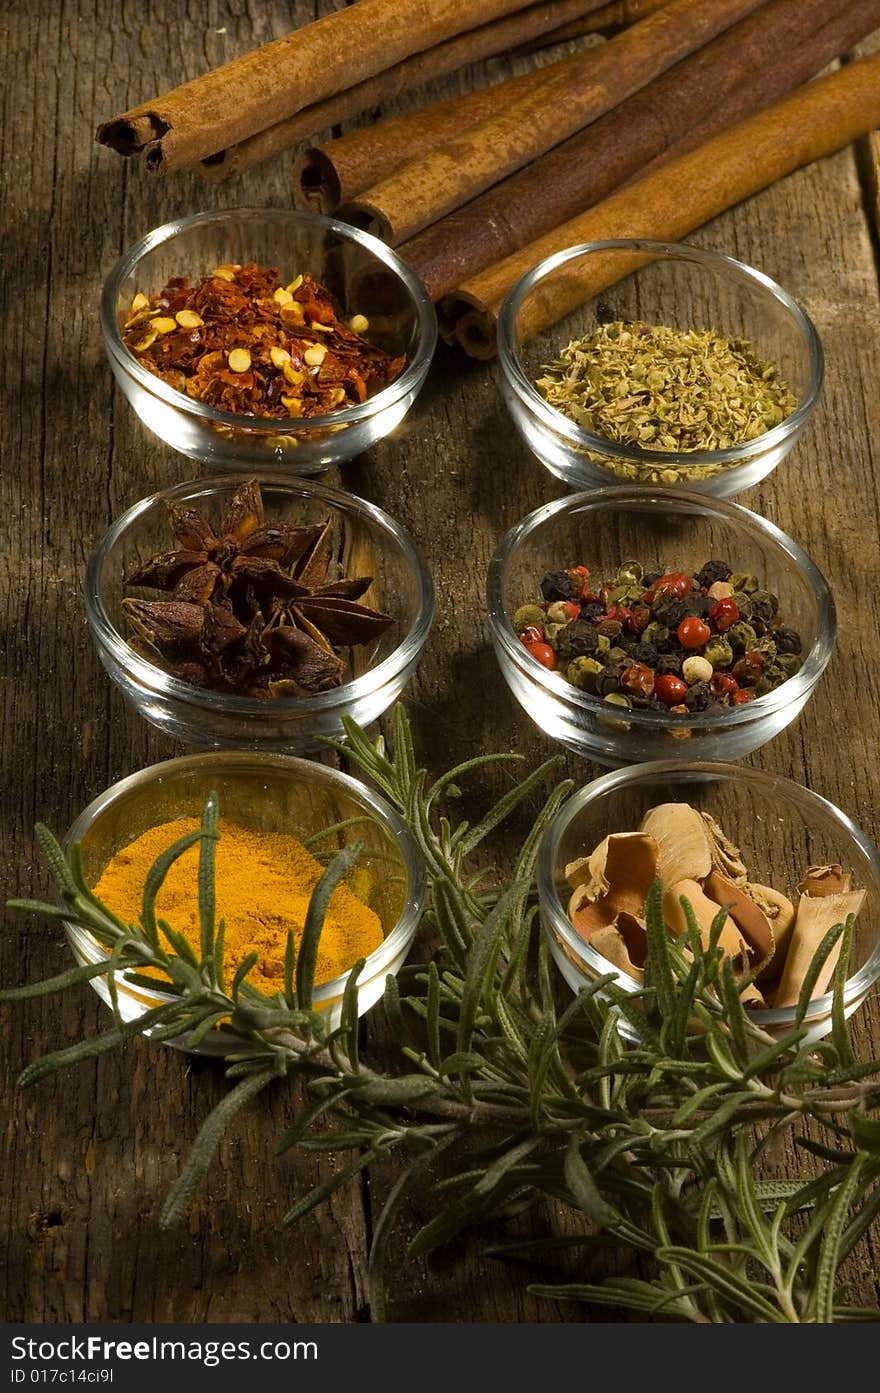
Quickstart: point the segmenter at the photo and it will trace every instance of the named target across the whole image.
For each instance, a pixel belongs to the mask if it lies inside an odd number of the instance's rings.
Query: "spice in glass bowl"
[[[684,714],[743,704],[774,690],[801,668],[801,634],[781,621],[778,598],[749,573],[737,572],[724,560],[712,559],[692,574],[684,570],[645,573],[638,561],[624,561],[613,578],[596,584],[583,564],[543,575],[540,602],[520,605],[512,620],[521,642],[536,660],[578,688],[618,706],[664,710]]]
[[[284,420],[321,416],[360,404],[392,383],[405,368],[405,356],[392,357],[363,337],[370,325],[364,315],[355,315],[346,324],[338,317],[330,293],[308,273],[283,284],[276,269],[250,263],[221,265],[192,286],[187,277],[172,277],[157,295],[135,294],[123,331],[124,344],[142,366],[178,390],[206,405],[235,414]]]
[[[730,959],[745,1007],[779,1007],[796,1005],[809,972],[816,973],[809,992],[811,1000],[828,990],[841,951],[843,927],[857,917],[866,891],[852,888],[852,875],[839,864],[808,867],[797,889],[796,902],[777,889],[753,880],[738,848],[710,814],[685,803],[665,803],[649,809],[636,831],[610,834],[588,854],[566,865],[565,876],[572,891],[567,912],[577,933],[611,963],[641,983],[647,953],[646,902],[654,881],[661,881],[664,923],[671,938],[682,940],[688,953],[698,938],[704,952],[716,945]],[[817,951],[832,929],[839,929],[824,956]]]
[[[347,668],[339,650],[373,641],[393,622],[392,617],[358,602],[373,582],[371,576],[344,577],[335,560],[331,521],[303,526],[265,521],[259,482],[250,479],[238,488],[225,508],[216,531],[195,508],[171,504],[167,516],[176,548],[152,556],[128,576],[126,584],[164,592],[169,598],[160,600],[125,597],[120,605],[131,630],[133,647],[175,677],[198,687],[253,697],[271,698],[313,694],[341,686]]]
[[[254,830],[221,818],[215,852],[214,877],[217,917],[224,924],[223,959],[230,982],[252,955],[257,954],[248,972],[249,985],[269,996],[285,991],[285,962],[288,933],[292,931],[295,949],[301,940],[310,898],[325,868],[292,834]],[[182,838],[192,834],[194,843],[169,866],[154,904],[154,917],[170,948],[180,956],[179,946],[166,934],[165,924],[184,939],[198,960],[202,956],[199,899],[200,819],[189,817],[154,825],[116,853],[102,871],[93,892],[124,924],[140,922],[145,882],[154,862]],[[318,943],[315,982],[333,981],[375,950],[384,940],[379,916],[347,884],[339,884],[331,896]],[[369,892],[365,871],[352,871],[353,884]]]
[[[547,402],[585,431],[619,444],[649,451],[686,453],[717,451],[744,444],[774,428],[795,411],[797,400],[775,364],[759,358],[748,340],[724,338],[714,330],[680,330],[668,326],[618,321],[600,325],[591,334],[569,343],[555,362],[545,365],[535,385]],[[602,456],[603,466],[626,477],[664,483],[663,471],[651,465]],[[671,481],[688,475],[673,469]]]

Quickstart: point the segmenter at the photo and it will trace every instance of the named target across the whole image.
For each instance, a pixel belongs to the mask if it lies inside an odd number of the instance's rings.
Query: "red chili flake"
[[[286,420],[324,415],[359,404],[389,385],[405,369],[405,356],[391,357],[362,336],[369,326],[364,316],[356,315],[348,325],[338,318],[330,293],[310,275],[299,276],[285,288],[276,269],[251,264],[223,265],[191,287],[187,278],[172,277],[156,296],[136,295],[122,333],[125,344],[141,365],[185,394],[210,406],[239,415]]]

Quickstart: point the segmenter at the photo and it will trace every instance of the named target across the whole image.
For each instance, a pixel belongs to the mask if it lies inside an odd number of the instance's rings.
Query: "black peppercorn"
[[[699,585],[708,588],[717,582],[727,582],[732,574],[732,568],[722,560],[708,560],[696,575]]]
[[[627,652],[633,662],[639,662],[656,669],[659,661],[658,649],[654,643],[641,641],[634,643],[628,647]]]
[[[786,627],[773,630],[772,636],[776,644],[777,653],[800,654],[802,650],[802,643],[801,636],[795,631]]]
[[[686,600],[680,599],[669,599],[659,601],[653,608],[653,615],[657,622],[669,629],[675,629],[683,619],[691,613]]]
[[[602,696],[619,691],[621,675],[623,670],[619,665],[605,667],[602,672],[596,675],[595,692]]]
[[[659,652],[655,666],[656,675],[671,674],[680,677],[685,654],[681,652]]]
[[[601,601],[595,600],[583,602],[581,605],[581,617],[593,621],[598,620],[605,612],[605,607]]]
[[[571,600],[573,593],[573,587],[571,579],[565,571],[554,573],[546,573],[541,582],[541,590],[544,600],[551,603],[560,600]]]
[[[699,682],[689,687],[684,699],[684,703],[690,711],[703,711],[713,702],[712,694],[708,682]]]
[[[587,620],[580,618],[572,621],[560,630],[556,638],[557,662],[559,666],[563,666],[579,657],[591,656],[596,653],[599,645],[597,627]]]

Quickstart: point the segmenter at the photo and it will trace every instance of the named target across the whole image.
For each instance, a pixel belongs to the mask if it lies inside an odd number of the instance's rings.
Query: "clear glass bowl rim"
[[[641,487],[616,486],[569,495],[536,508],[504,536],[488,567],[487,598],[491,630],[511,662],[525,668],[531,678],[550,693],[589,713],[620,719],[641,730],[699,729],[712,732],[757,719],[782,708],[814,687],[831,658],[836,638],[836,608],[827,580],[797,543],[768,520],[735,503],[694,493]],[[799,671],[774,690],[750,702],[714,711],[687,715],[636,709],[620,710],[570,684],[556,672],[544,668],[521,644],[503,608],[504,578],[515,551],[542,523],[558,514],[580,508],[601,508],[609,503],[622,505],[650,503],[677,515],[689,504],[724,521],[743,523],[784,550],[810,584],[817,606],[817,636]]]
[[[424,860],[409,827],[384,798],[359,780],[329,766],[292,756],[270,753],[213,751],[175,758],[145,767],[116,782],[95,798],[76,818],[63,840],[63,849],[67,854],[75,843],[82,840],[92,825],[113,802],[132,791],[189,768],[202,769],[213,766],[246,768],[260,766],[296,772],[307,771],[310,778],[318,777],[367,805],[377,821],[400,848],[407,881],[406,901],[401,915],[391,932],[367,958],[359,981],[362,985],[374,978],[414,936],[423,913],[427,890],[427,879]],[[343,992],[349,973],[315,986],[314,1000],[319,1003],[337,998]],[[71,935],[90,937],[75,925],[65,921]],[[156,991],[157,1000],[172,1000],[168,994]]]
[[[798,800],[829,813],[867,856],[880,883],[880,853],[874,844],[849,817],[830,801],[790,779],[752,767],[717,761],[687,764],[672,760],[649,762],[609,772],[592,781],[569,798],[545,830],[538,851],[536,874],[541,911],[554,933],[601,974],[611,971],[616,973],[619,984],[627,990],[639,991],[639,984],[625,973],[611,965],[576,932],[559,900],[554,877],[559,842],[571,823],[592,799],[610,791],[651,779],[704,776],[748,783],[768,793],[781,785]],[[879,941],[866,962],[845,984],[844,1004],[848,1005],[866,993],[880,975],[880,945]],[[793,1025],[795,1016],[795,1007],[759,1008],[750,1013],[761,1026]],[[833,991],[811,1001],[806,1018],[807,1023],[830,1012],[833,1001]]]
[[[809,316],[793,297],[764,273],[728,255],[682,243],[669,243],[647,239],[610,239],[578,244],[549,256],[524,273],[507,294],[498,315],[498,356],[502,373],[529,411],[547,427],[582,449],[655,468],[731,465],[745,462],[784,443],[804,425],[818,400],[824,377],[824,354],[819,334]],[[546,402],[524,371],[516,346],[516,318],[525,298],[539,282],[572,259],[591,253],[617,250],[652,254],[661,259],[695,262],[722,275],[733,269],[772,294],[798,327],[807,345],[811,375],[806,392],[793,413],[772,429],[740,445],[712,451],[681,452],[648,450],[632,445],[624,445],[587,432]]]
[[[86,570],[84,598],[87,617],[99,644],[125,669],[162,696],[229,715],[305,715],[323,713],[366,697],[389,681],[417,655],[428,638],[434,615],[434,584],[422,554],[409,533],[388,514],[365,499],[298,476],[266,474],[258,470],[189,480],[159,491],[133,504],[113,523],[90,556]],[[109,554],[124,532],[155,504],[217,491],[230,492],[239,483],[255,477],[267,490],[284,491],[321,499],[340,511],[359,513],[389,535],[405,556],[419,587],[418,611],[415,622],[397,648],[371,670],[340,686],[311,696],[274,698],[270,701],[200,688],[174,677],[138,655],[111,622],[100,595],[100,580]]]
[[[124,252],[111,271],[101,295],[100,321],[108,354],[146,391],[186,414],[253,434],[276,435],[357,423],[374,417],[419,387],[436,347],[438,329],[435,309],[420,279],[390,247],[374,236],[334,218],[298,210],[248,207],[198,213],[170,221],[152,230]],[[283,220],[321,227],[366,248],[395,274],[410,295],[419,321],[418,344],[411,362],[393,383],[363,403],[336,412],[295,420],[251,416],[227,412],[196,401],[142,367],[124,344],[117,325],[116,310],[122,283],[134,272],[144,256],[164,242],[190,230],[237,220]]]

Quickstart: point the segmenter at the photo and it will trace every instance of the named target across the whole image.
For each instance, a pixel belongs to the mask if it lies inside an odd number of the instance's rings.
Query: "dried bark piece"
[[[712,815],[705,811],[700,813],[708,832],[710,841],[712,864],[716,870],[737,884],[743,884],[747,881],[748,873],[739,849],[727,836]]]
[[[753,951],[753,956],[765,966],[771,960],[775,950],[775,938],[770,920],[753,898],[731,880],[714,870],[705,881],[703,887],[705,894],[720,907],[727,908],[733,921]]]
[[[818,946],[831,928],[858,914],[864,901],[866,891],[848,889],[852,877],[836,866],[811,869],[820,872],[833,871],[833,875],[820,874],[813,878],[808,870],[804,883],[807,888],[802,891],[781,978],[773,1003],[775,1007],[792,1006],[797,1003],[806,974]],[[830,984],[839,958],[841,943],[839,938],[819,973],[812,994],[813,999],[824,994]],[[829,879],[848,888],[827,893]]]
[[[687,803],[666,803],[651,808],[642,819],[639,830],[652,836],[658,844],[657,873],[667,887],[686,879],[702,881],[712,870],[711,841],[701,814]]]
[[[687,930],[687,922],[680,898],[685,897],[692,907],[700,932],[701,943],[704,949],[708,949],[710,942],[710,930],[719,910],[719,904],[705,894],[700,884],[695,879],[683,879],[664,890],[663,906],[665,923],[669,932],[675,937],[681,937]],[[719,945],[725,954],[736,962],[748,963],[748,945],[736,924],[729,917],[721,931]]]
[[[800,892],[813,898],[819,898],[848,892],[851,888],[852,872],[845,871],[841,865],[834,864],[809,867],[798,888]]]
[[[644,961],[644,950],[639,964],[633,960],[627,941],[619,923],[612,923],[598,930],[591,938],[590,945],[613,966],[624,972],[640,984],[644,981],[643,965]]]
[[[573,925],[579,934],[588,941],[596,931],[615,921],[621,914],[641,919],[648,892],[657,872],[658,847],[653,837],[637,832],[610,835],[608,842],[604,873],[608,889],[595,900],[590,900],[588,887],[582,885],[576,892],[581,898],[571,916]]]
[[[787,896],[772,887],[748,881],[742,888],[747,895],[754,900],[770,921],[775,945],[774,955],[766,969],[762,970],[762,975],[775,975],[780,971],[786,955],[795,918],[795,907]]]

